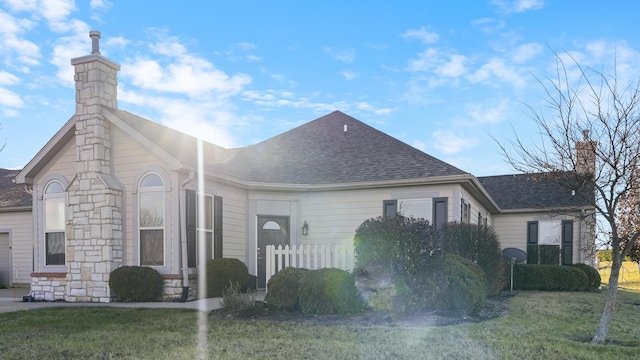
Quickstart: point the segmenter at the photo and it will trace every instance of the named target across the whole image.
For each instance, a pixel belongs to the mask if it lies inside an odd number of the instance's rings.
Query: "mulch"
[[[511,299],[517,293],[503,292],[497,296],[487,299],[486,306],[475,316],[466,316],[435,311],[431,312],[410,313],[401,313],[389,311],[372,311],[351,315],[328,315],[306,314],[299,312],[287,312],[271,310],[265,305],[257,311],[241,314],[220,309],[214,310],[210,313],[210,318],[244,321],[263,321],[295,323],[316,326],[345,326],[368,327],[376,326],[395,327],[413,327],[444,326],[480,322],[500,317],[506,316],[508,312],[508,306]]]

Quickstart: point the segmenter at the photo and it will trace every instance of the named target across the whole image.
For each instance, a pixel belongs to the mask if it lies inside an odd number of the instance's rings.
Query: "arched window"
[[[45,265],[65,265],[65,195],[63,185],[59,182],[54,180],[49,182],[45,187],[43,198],[44,206],[45,251]]]
[[[164,183],[160,176],[154,173],[150,173],[142,177],[138,188],[139,228],[139,260],[141,266],[164,266],[164,259],[165,207]]]

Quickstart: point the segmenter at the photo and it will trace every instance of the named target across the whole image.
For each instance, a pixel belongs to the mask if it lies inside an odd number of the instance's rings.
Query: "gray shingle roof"
[[[24,207],[32,205],[32,197],[31,193],[27,192],[24,185],[17,185],[13,183],[13,180],[20,170],[16,170],[0,169],[0,208],[15,207]]]
[[[520,174],[515,175],[507,175],[478,177],[478,179],[498,205],[502,210],[529,209],[567,208],[589,206],[589,201],[578,195],[572,195],[572,190],[554,182],[542,180],[530,175]]]
[[[226,163],[215,166],[217,171],[249,181],[272,183],[305,184],[329,184],[419,178],[465,174],[464,171],[431,156],[361,122],[339,111],[336,111],[284,133],[254,145],[239,150],[236,156]]]

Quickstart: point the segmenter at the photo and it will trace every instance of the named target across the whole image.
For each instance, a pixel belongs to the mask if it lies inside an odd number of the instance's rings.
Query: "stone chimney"
[[[122,264],[123,250],[123,221],[122,217],[123,189],[121,184],[113,175],[111,124],[102,114],[102,107],[117,108],[117,71],[121,68],[118,64],[102,56],[99,49],[100,32],[91,30],[92,54],[72,59],[71,63],[75,69],[76,107],[75,122],[76,174],[68,189],[66,270],[67,276],[65,300],[72,302],[109,302],[111,297],[108,282],[110,272]]]
[[[575,171],[582,174],[588,174],[595,175],[596,167],[596,150],[597,142],[590,139],[589,134],[589,130],[586,129],[582,131],[583,133],[583,141],[577,141],[575,145],[576,152],[576,156]]]

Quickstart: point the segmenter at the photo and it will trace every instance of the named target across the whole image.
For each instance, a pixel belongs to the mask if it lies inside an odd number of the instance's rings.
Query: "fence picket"
[[[283,248],[280,244],[277,248],[273,245],[268,245],[265,250],[266,262],[265,276],[268,284],[269,279],[279,271],[287,267],[305,268],[309,269],[336,268],[351,272],[354,268],[354,258],[353,249],[349,246],[334,244],[314,244],[312,245],[287,245]]]

